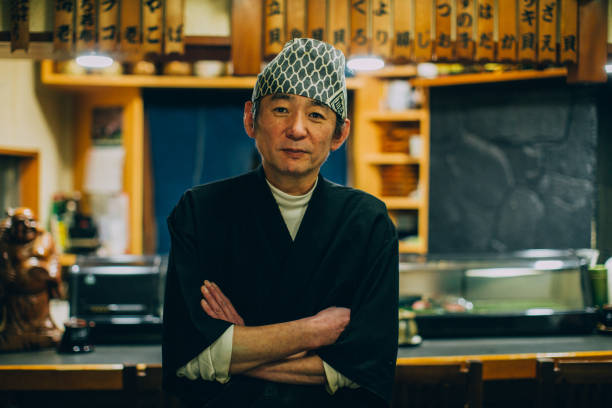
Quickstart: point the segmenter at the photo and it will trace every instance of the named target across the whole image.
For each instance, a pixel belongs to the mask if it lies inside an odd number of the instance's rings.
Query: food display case
[[[414,312],[419,333],[423,338],[560,334],[591,333],[595,327],[598,315],[592,305],[588,267],[594,252],[587,250],[531,250],[511,253],[478,255],[401,255],[400,260],[400,312]]]

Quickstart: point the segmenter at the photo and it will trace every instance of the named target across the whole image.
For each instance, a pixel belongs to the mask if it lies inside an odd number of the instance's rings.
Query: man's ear
[[[253,103],[250,101],[245,102],[243,118],[243,122],[245,131],[250,138],[255,138],[254,119],[252,109]]]
[[[329,150],[334,151],[341,147],[342,145],[346,140],[347,139],[350,132],[350,121],[347,117],[344,121],[344,122],[340,135],[336,136],[335,133],[332,137],[331,146]]]

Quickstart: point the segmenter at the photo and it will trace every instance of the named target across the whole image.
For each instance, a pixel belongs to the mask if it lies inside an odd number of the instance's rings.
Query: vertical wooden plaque
[[[231,55],[234,75],[255,75],[260,72],[262,59],[263,0],[232,0],[231,21],[232,25],[231,34]],[[245,24],[245,21],[252,21],[254,24]]]
[[[306,0],[287,0],[286,25],[286,41],[296,38],[301,38],[306,37]]]
[[[460,60],[473,60],[474,56],[474,29],[476,25],[476,16],[474,8],[474,0],[457,0],[456,27],[456,57]]]
[[[561,0],[561,27],[560,50],[560,62],[564,64],[577,62],[578,44],[577,30],[578,12],[578,0]]]
[[[272,58],[281,51],[284,44],[285,34],[284,19],[285,21],[285,0],[265,0],[264,17],[265,22],[264,37],[264,56],[267,60]]]
[[[519,32],[518,55],[519,61],[531,63],[536,61],[537,51],[537,42],[538,4],[537,0],[519,0]]]
[[[493,61],[495,58],[494,23],[496,17],[494,0],[478,0],[477,6],[478,8],[478,26],[476,46],[476,60],[481,61]]]
[[[308,0],[308,6],[307,29],[308,37],[323,41],[327,41],[326,22],[326,0]]]
[[[96,9],[94,0],[78,0],[76,10],[76,51],[79,52],[95,49],[96,35]]]
[[[434,45],[435,59],[438,61],[452,60],[454,57],[454,51],[452,46],[451,21],[453,13],[453,4],[455,3],[450,0],[437,0],[435,13],[436,17],[436,39]]]
[[[368,18],[370,7],[370,0],[351,0],[351,19],[350,23],[351,35],[349,51],[351,55],[364,55],[369,53],[370,38],[369,31]]]
[[[30,4],[29,0],[11,0],[10,19],[10,25],[11,29],[10,33],[11,43],[11,52],[21,49],[27,51],[29,47],[29,26]]]
[[[134,59],[135,59],[139,51],[142,40],[141,23],[141,15],[140,0],[122,0],[120,4],[120,49],[123,55],[128,55]]]
[[[433,15],[432,0],[415,0],[415,45],[414,52],[416,61],[431,61],[432,57],[433,44],[432,33],[432,21]]]
[[[106,52],[112,52],[116,50],[117,46],[117,42],[119,35],[119,22],[118,18],[119,14],[119,3],[110,1],[99,1],[99,11],[98,30],[98,50]]]
[[[184,0],[166,0],[165,34],[164,51],[167,54],[173,53],[182,54],[184,53]]]
[[[145,54],[150,53],[162,54],[163,34],[163,10],[164,0],[142,0],[143,32],[143,44],[142,49]]]
[[[517,58],[517,48],[518,40],[517,29],[518,25],[517,16],[517,0],[498,0],[498,14],[499,18],[498,23],[498,45],[497,49],[498,55],[498,61],[507,62],[515,62]]]
[[[55,0],[54,17],[53,48],[55,52],[72,52],[74,27],[73,20],[75,9],[74,0]]]
[[[412,47],[413,45],[413,32],[411,22],[412,12],[410,0],[394,0],[394,7],[393,17],[394,27],[394,36],[392,56],[393,61],[397,63],[405,63],[413,59]]]
[[[328,12],[328,41],[334,46],[340,50],[345,54],[347,54],[349,41],[349,4],[348,0],[330,0]]]
[[[391,28],[392,15],[391,0],[378,0],[373,3],[371,8],[372,30],[372,53],[383,58],[383,59],[388,60],[391,56],[392,35]]]
[[[559,5],[558,0],[541,0],[539,6],[539,17],[538,40],[538,52],[537,57],[538,63],[549,64],[557,62],[557,23],[559,15],[558,11]]]

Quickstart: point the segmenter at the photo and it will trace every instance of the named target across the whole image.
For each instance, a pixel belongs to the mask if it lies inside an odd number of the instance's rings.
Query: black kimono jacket
[[[362,387],[355,390],[343,388],[330,396],[321,385],[279,385],[295,395],[285,406],[372,406],[389,404],[391,396],[398,346],[398,249],[395,229],[381,201],[361,191],[333,184],[321,176],[293,242],[261,168],[234,178],[192,188],[185,193],[168,218],[171,246],[165,297],[163,351],[164,386],[192,406],[248,406],[272,385],[265,381],[235,374],[228,383],[178,378],[175,371],[207,348],[229,327],[230,323],[208,317],[200,306],[200,287],[205,279],[216,282],[231,301],[248,327],[290,321],[313,315],[330,306],[351,308],[350,322],[335,344],[316,350],[316,354],[336,370]]]

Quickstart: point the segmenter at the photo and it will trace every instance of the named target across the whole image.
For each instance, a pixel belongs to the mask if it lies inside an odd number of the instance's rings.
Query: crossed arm
[[[273,381],[300,384],[322,384],[326,381],[323,361],[311,351],[335,342],[350,320],[350,310],[346,308],[332,307],[325,309],[313,316],[288,322],[262,326],[245,326],[243,320],[230,301],[215,283],[205,281],[201,288],[202,295],[201,306],[210,317],[227,321],[235,324],[229,373],[235,374],[240,373],[245,375]]]

